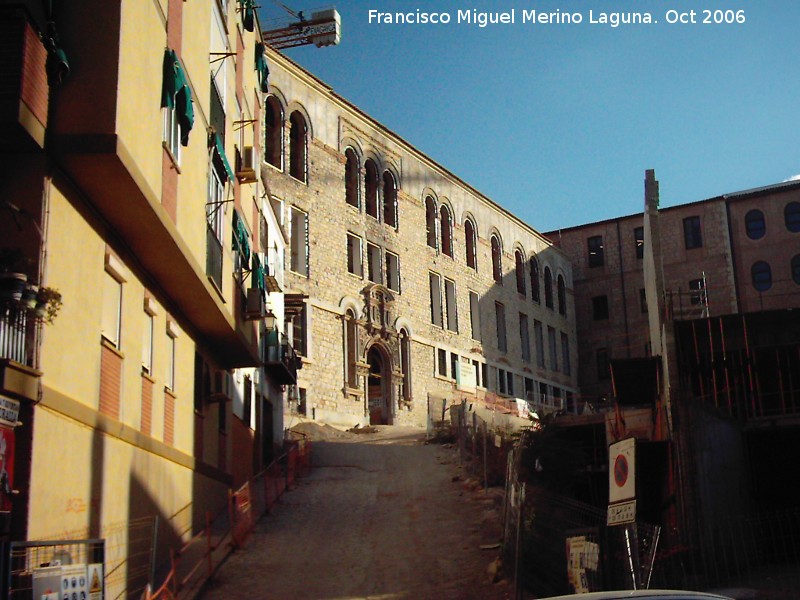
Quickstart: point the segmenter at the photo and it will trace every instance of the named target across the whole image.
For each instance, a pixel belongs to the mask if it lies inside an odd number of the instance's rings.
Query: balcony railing
[[[30,318],[26,310],[20,310],[15,307],[0,308],[0,355],[0,359],[7,359],[28,367],[36,368],[35,360],[34,343],[37,325],[35,319]]]
[[[274,330],[263,337],[263,357],[265,370],[275,383],[282,385],[297,383],[297,371],[302,365],[301,360],[285,336]]]
[[[223,259],[222,245],[211,227],[207,227],[207,250],[206,275],[213,280],[217,287],[222,290],[222,281]]]

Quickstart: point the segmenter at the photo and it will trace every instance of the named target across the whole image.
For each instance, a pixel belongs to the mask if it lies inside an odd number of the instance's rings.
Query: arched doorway
[[[391,404],[391,385],[390,375],[391,371],[389,361],[385,355],[378,347],[374,346],[368,352],[367,361],[369,365],[368,386],[367,385],[370,425],[392,424]]]

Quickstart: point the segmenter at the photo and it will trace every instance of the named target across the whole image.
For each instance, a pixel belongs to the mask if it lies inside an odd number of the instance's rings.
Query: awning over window
[[[251,32],[254,31],[255,13],[255,0],[240,0],[242,15],[244,29]]]
[[[262,265],[258,253],[253,253],[252,269],[253,285],[264,292],[266,291],[266,286],[265,282],[266,270]]]
[[[261,92],[266,93],[269,91],[268,84],[269,71],[265,55],[265,48],[262,43],[258,42],[255,47],[255,68],[258,72],[258,76]]]
[[[212,149],[213,153],[213,159],[223,171],[221,179],[223,184],[229,178],[233,178],[234,176],[233,171],[226,156],[223,142],[220,135],[216,133],[213,133],[209,141],[209,145]]]
[[[179,60],[174,50],[167,49],[165,53],[163,71],[162,101],[161,106],[176,110],[181,134],[181,144],[187,147],[189,135],[194,123],[194,117],[191,91]]]
[[[238,211],[234,210],[233,213],[233,234],[232,249],[239,252],[243,256],[245,265],[250,259],[250,253],[249,234],[243,222],[239,216]]]

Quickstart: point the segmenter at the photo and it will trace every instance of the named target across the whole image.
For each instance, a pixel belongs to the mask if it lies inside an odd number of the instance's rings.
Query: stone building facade
[[[335,93],[322,82],[279,53],[270,53],[270,94],[265,101],[265,157],[273,202],[287,232],[286,301],[290,337],[304,360],[296,392],[297,410],[307,418],[345,426],[372,423],[424,424],[431,399],[529,398],[535,406],[573,408],[577,389],[575,314],[572,299],[572,268],[566,255],[539,233]]]

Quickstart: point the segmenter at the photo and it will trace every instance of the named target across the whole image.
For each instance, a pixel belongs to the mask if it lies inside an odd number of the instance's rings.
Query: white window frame
[[[361,237],[348,232],[347,235],[347,249],[348,273],[362,279],[364,274],[363,261],[363,241]]]
[[[398,255],[389,251],[385,251],[386,275],[386,284],[389,289],[397,293],[401,293],[400,259]]]

